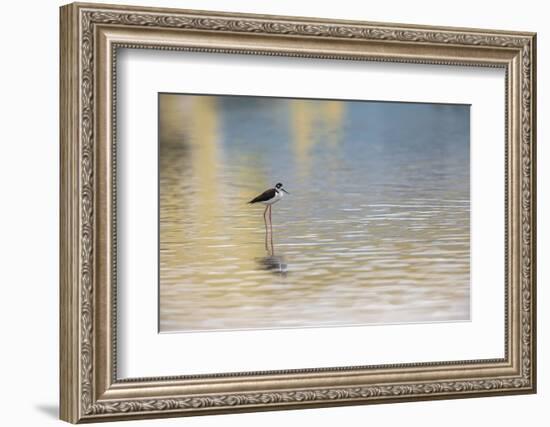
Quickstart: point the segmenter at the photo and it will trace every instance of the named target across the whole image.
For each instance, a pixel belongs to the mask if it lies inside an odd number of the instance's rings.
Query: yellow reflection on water
[[[215,97],[197,97],[191,110],[190,120],[192,124],[192,137],[188,139],[193,159],[193,174],[191,178],[199,190],[192,193],[199,218],[203,219],[205,223],[210,224],[210,227],[200,227],[199,239],[208,239],[221,233],[220,226],[217,216],[218,210],[223,208],[223,201],[219,199],[218,195],[225,191],[219,175],[220,164],[219,127],[218,120],[217,101]]]
[[[315,117],[311,101],[301,100],[293,100],[290,104],[290,114],[292,126],[292,134],[294,143],[293,147],[295,154],[295,160],[296,164],[300,165],[300,173],[303,175],[308,175],[311,167],[311,160],[310,158],[311,150],[316,141],[312,134],[313,121]]]
[[[345,112],[345,103],[341,101],[326,100],[321,102],[308,100],[289,100],[290,110],[290,117],[292,129],[292,138],[296,164],[302,177],[306,177],[310,175],[311,169],[311,158],[312,152],[317,144],[323,144],[329,148],[335,149],[341,141],[342,135],[342,123]],[[323,139],[318,137],[318,132],[313,132],[316,127],[322,128]]]
[[[345,103],[340,101],[332,101],[328,100],[318,105],[320,106],[320,114],[322,122],[326,129],[326,134],[329,146],[334,147],[338,145],[341,141],[342,136],[341,132],[343,119],[345,112]]]

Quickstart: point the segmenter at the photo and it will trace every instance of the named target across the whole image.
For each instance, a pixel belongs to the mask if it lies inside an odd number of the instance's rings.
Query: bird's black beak
[[[280,189],[286,193],[287,194],[291,194],[288,192],[283,188]]]

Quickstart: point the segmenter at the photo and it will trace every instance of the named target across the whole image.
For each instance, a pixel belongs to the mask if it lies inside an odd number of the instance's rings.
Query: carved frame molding
[[[313,19],[84,4],[73,4],[61,7],[61,297],[61,419],[74,422],[337,405],[476,396],[504,393],[533,393],[536,387],[535,292],[535,211],[535,34],[343,21],[335,22]],[[501,67],[507,68],[507,130],[507,213],[506,356],[503,360],[465,361],[373,367],[343,367],[292,371],[230,374],[188,378],[148,378],[126,381],[116,380],[116,235],[115,135],[116,123],[116,51],[123,47],[341,59]],[[208,384],[212,391],[199,393],[185,387],[187,382]],[[250,385],[271,375],[274,379],[272,387]],[[350,374],[350,384],[343,386],[335,378]],[[192,37],[192,41],[178,41],[178,37]],[[300,386],[283,385],[291,379]],[[247,385],[239,391],[239,381]]]

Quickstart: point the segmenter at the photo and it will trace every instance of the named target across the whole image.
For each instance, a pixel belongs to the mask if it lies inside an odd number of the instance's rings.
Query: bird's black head
[[[287,194],[291,194],[283,188],[283,184],[281,183],[277,183],[275,187],[277,191],[281,190],[283,192]]]

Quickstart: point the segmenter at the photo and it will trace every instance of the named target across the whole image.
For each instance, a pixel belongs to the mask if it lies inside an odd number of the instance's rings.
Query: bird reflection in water
[[[287,275],[287,265],[284,258],[281,256],[271,255],[257,259],[258,264],[261,269],[271,272],[278,275],[285,276]]]

